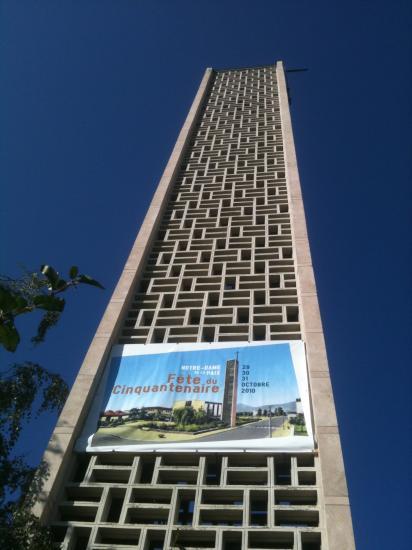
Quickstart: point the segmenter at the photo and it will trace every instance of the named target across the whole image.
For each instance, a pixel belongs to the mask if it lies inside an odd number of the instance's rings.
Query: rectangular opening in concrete
[[[265,340],[266,338],[266,326],[255,325],[253,328],[253,339],[254,341],[258,341]]]
[[[226,277],[225,280],[224,286],[224,290],[235,290],[236,288],[236,279],[233,277]]]
[[[97,455],[95,465],[111,465],[130,466],[133,464],[134,456],[126,453],[120,452],[114,453],[108,453]]]
[[[157,506],[153,508],[128,508],[126,515],[125,523],[138,524],[162,525],[166,525],[168,520],[169,510],[168,508]]]
[[[164,550],[165,536],[165,532],[158,530],[151,531],[147,531],[145,545],[143,550]]]
[[[285,458],[275,460],[275,485],[291,485],[291,462],[290,457],[283,457]]]
[[[64,502],[59,505],[59,515],[61,521],[69,521],[92,522],[95,520],[98,508],[98,504],[77,503],[69,502]]]
[[[286,309],[287,317],[287,321],[288,323],[293,322],[299,322],[299,310],[297,306],[288,306]]]
[[[213,526],[242,526],[243,510],[239,509],[239,510],[224,508],[220,508],[213,510],[201,510],[199,518],[199,524],[204,526],[208,525]]]
[[[174,277],[179,277],[179,276],[181,272],[182,266],[180,265],[173,265],[171,271],[171,276]]]
[[[274,531],[256,532],[249,531],[248,534],[248,549],[271,550],[293,550],[294,546],[294,536],[293,532],[278,532]]]
[[[179,491],[177,497],[177,516],[175,519],[175,525],[192,525],[193,521],[193,517],[195,502],[195,491],[186,492],[188,491]]]
[[[265,292],[263,291],[255,291],[254,294],[254,304],[257,305],[263,305],[266,303],[266,299]]]
[[[91,529],[80,527],[76,527],[73,532],[73,536],[74,542],[73,546],[72,546],[74,550],[87,550],[90,537]]]
[[[301,485],[316,485],[316,472],[314,471],[298,471],[298,484]]]
[[[233,531],[226,531],[228,532],[223,532],[223,539],[222,550],[238,550],[243,547],[242,546],[242,533],[237,533]]]
[[[171,454],[167,454],[162,456],[161,463],[162,466],[198,466],[200,457],[196,454],[188,453],[173,453]]]
[[[208,305],[211,306],[218,306],[219,302],[219,294],[217,293],[209,293],[208,296]]]
[[[124,484],[128,483],[130,476],[130,469],[118,469],[112,468],[108,469],[101,467],[103,469],[97,468],[93,468],[91,476],[90,481],[97,483],[107,483]]]
[[[300,467],[314,467],[315,463],[314,460],[314,455],[308,453],[306,454],[298,455],[297,458],[297,466]]]
[[[152,342],[153,343],[163,343],[164,341],[165,333],[165,329],[156,329],[153,331]]]
[[[124,501],[125,494],[125,490],[113,488],[109,490],[108,505],[104,520],[102,521],[113,523],[117,523],[119,520],[123,505]]]
[[[269,287],[272,288],[280,288],[280,283],[281,279],[280,275],[270,275],[269,280]]]
[[[262,261],[258,262],[257,261],[254,265],[254,270],[255,274],[261,274],[265,273],[265,263]]]
[[[275,510],[275,526],[298,527],[317,527],[319,524],[319,515],[317,511],[313,510]]]
[[[130,502],[135,503],[147,503],[166,504],[170,504],[172,495],[172,489],[153,489],[144,487],[146,488],[134,488],[131,493]]]
[[[200,321],[201,314],[201,310],[191,309],[189,315],[189,324],[192,325],[199,325]]]
[[[161,307],[166,308],[171,308],[173,304],[173,298],[174,298],[173,294],[166,294],[163,296],[163,300],[161,306]]]
[[[198,471],[190,470],[185,471],[177,470],[172,470],[170,471],[159,471],[159,476],[158,483],[163,484],[189,485],[197,484]]]
[[[190,279],[183,279],[181,285],[181,291],[185,291],[186,292],[190,291],[192,288],[192,280]]]
[[[268,514],[268,495],[267,491],[251,491],[250,494],[249,508],[250,512],[249,522],[250,526],[256,527],[260,527],[267,526]]]
[[[124,546],[137,546],[139,542],[140,534],[140,530],[131,528],[120,528],[100,527],[97,532],[96,539],[96,543],[101,544],[112,545],[116,548],[121,548]]]
[[[317,504],[317,491],[297,490],[275,490],[275,504],[284,506],[289,505],[297,506],[298,505],[305,505],[305,506]]]
[[[243,491],[235,490],[202,490],[202,503],[205,504],[220,505],[239,506],[243,505]]]
[[[155,463],[155,457],[149,456],[140,456],[140,461],[137,473],[137,478],[136,482],[143,484],[148,484],[152,482],[153,474]]]
[[[215,533],[211,531],[202,531],[197,529],[195,530],[176,530],[172,533],[171,546],[171,550],[179,550],[183,547],[185,550],[200,549],[200,548],[204,549],[215,550]]]
[[[227,483],[230,485],[263,485],[267,483],[267,472],[265,471],[254,470],[246,471],[237,471],[227,471]]]
[[[265,455],[254,453],[243,453],[241,454],[230,454],[228,458],[228,467],[267,467],[267,458]]]
[[[301,532],[301,546],[302,550],[321,550],[321,534],[317,532]]]
[[[206,326],[208,327],[204,327],[202,333],[202,341],[207,342],[213,342],[215,338],[215,327]]]
[[[221,457],[217,456],[206,456],[205,480],[206,485],[220,485],[222,462]]]
[[[237,322],[240,323],[245,323],[245,324],[249,323],[249,309],[247,308],[239,308],[237,311]]]

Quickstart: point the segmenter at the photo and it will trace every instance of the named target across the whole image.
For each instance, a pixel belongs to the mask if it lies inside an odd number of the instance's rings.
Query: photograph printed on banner
[[[159,445],[179,443],[213,444],[219,442],[242,442],[246,445],[253,440],[262,439],[272,440],[273,446],[282,438],[300,438],[308,436],[308,428],[291,347],[304,344],[286,342],[267,345],[252,344],[229,347],[217,347],[194,344],[193,349],[181,351],[178,344],[174,346],[175,351],[170,351],[170,345],[163,351],[133,354],[129,347],[128,354],[120,354],[111,358],[100,409],[97,429],[91,440],[91,447],[117,447],[135,445]]]

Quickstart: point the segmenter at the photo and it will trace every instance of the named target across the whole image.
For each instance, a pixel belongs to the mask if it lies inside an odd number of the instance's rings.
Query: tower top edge
[[[253,66],[233,67],[216,68],[214,67],[210,68],[213,72],[218,73],[233,71],[238,71],[254,69],[258,69],[275,68],[279,64],[283,64],[283,62],[281,61],[276,61],[272,64],[260,65]]]

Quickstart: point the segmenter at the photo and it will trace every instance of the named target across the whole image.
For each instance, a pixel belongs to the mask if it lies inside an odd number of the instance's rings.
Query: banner
[[[93,452],[110,451],[161,451],[172,450],[203,451],[229,450],[272,451],[309,451],[314,449],[304,343],[300,341],[283,342],[223,343],[128,345],[114,347],[82,435],[75,449]]]

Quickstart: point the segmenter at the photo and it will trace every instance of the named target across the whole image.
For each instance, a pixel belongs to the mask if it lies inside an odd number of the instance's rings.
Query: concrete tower
[[[239,549],[353,550],[354,543],[343,461],[307,233],[282,61],[270,66],[222,70],[207,69],[124,268],[43,458],[50,464],[50,475],[36,509],[44,522],[52,525],[58,547],[75,550],[121,548],[147,550],[178,548]],[[302,340],[305,344],[315,445],[313,452],[122,452],[94,453],[75,450],[114,344],[257,342]],[[237,419],[230,411],[232,430]],[[237,359],[231,370],[238,371]]]

